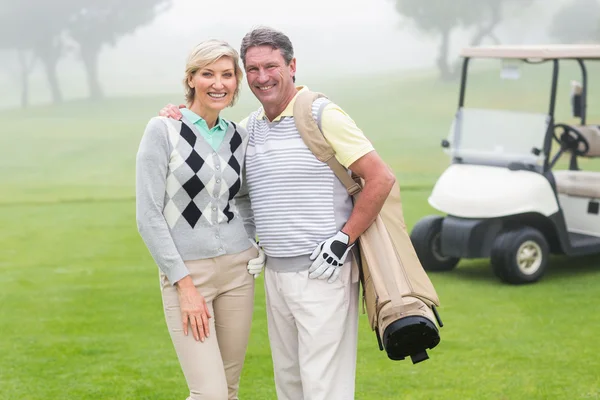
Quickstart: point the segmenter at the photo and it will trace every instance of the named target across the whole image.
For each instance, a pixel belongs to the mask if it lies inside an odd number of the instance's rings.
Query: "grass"
[[[166,103],[179,101],[175,95],[158,97],[113,99],[99,104],[78,102],[56,107],[39,107],[27,112],[10,111],[0,114],[0,149],[4,149],[0,162],[0,283],[0,399],[185,399],[185,384],[164,323],[155,266],[135,229],[133,178],[135,152],[146,121]],[[392,362],[378,349],[374,334],[369,330],[366,315],[360,314],[360,325],[356,399],[372,400],[397,399],[600,399],[600,384],[597,334],[600,318],[596,310],[600,297],[600,257],[573,258],[555,257],[546,276],[538,284],[518,287],[501,284],[493,276],[486,260],[463,261],[454,272],[430,274],[442,302],[440,312],[445,324],[440,345],[430,352],[431,359],[415,366],[408,361]],[[354,117],[396,173],[403,188],[404,213],[409,228],[422,216],[435,212],[426,202],[432,184],[448,163],[438,144],[446,136],[457,100],[457,86],[424,79],[408,81],[399,77],[384,76],[348,84],[343,82],[309,83],[310,87],[326,92]],[[275,399],[262,284],[259,277],[251,338],[242,379],[240,399]],[[510,104],[504,90],[493,83],[493,75],[481,74],[470,85],[474,98]],[[536,99],[546,78],[536,77],[519,104],[544,104],[546,98]],[[238,120],[257,104],[246,92],[239,106],[227,111],[228,117]],[[567,101],[557,105],[562,121],[569,121]],[[599,122],[600,116],[590,100],[590,112]],[[600,170],[596,161],[583,164]]]

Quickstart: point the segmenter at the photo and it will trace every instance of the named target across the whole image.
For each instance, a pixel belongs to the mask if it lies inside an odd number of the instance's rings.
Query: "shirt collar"
[[[296,99],[299,93],[309,90],[307,86],[296,86],[297,93],[288,104],[281,114],[274,118],[272,122],[278,121],[284,117],[289,117],[293,116],[293,110]],[[267,119],[266,115],[262,106],[257,119]]]
[[[218,117],[214,127],[211,129],[209,129],[205,120],[197,114],[186,108],[180,110],[183,116],[187,118],[192,124],[197,125],[199,124],[204,126],[208,131],[216,131],[214,130],[227,131],[227,123],[222,117]]]

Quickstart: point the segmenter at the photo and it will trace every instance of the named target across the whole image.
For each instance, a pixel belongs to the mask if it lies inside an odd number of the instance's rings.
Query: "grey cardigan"
[[[160,117],[151,118],[147,125],[139,146],[136,159],[136,216],[138,231],[157,265],[173,285],[190,273],[183,261],[208,258],[245,251],[252,245],[248,239],[255,237],[254,221],[244,175],[244,162],[248,138],[247,130],[228,121],[228,128],[223,142],[216,151],[207,143],[191,122],[185,119],[181,121]]]

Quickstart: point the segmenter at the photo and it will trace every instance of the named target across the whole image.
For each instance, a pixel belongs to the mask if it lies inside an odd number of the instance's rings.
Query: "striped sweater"
[[[352,201],[345,189],[327,165],[317,160],[304,143],[296,129],[293,117],[286,116],[275,122],[270,122],[266,119],[259,119],[260,109],[250,115],[246,128],[250,136],[246,158],[247,180],[257,234],[261,244],[269,258],[268,267],[277,270],[296,271],[308,268],[311,262],[308,257],[319,243],[333,236],[346,222],[352,210]],[[318,99],[313,105],[313,115],[315,119],[321,104],[328,99]]]

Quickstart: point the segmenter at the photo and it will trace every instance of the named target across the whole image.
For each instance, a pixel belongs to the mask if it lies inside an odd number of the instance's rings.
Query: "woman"
[[[139,147],[136,164],[136,207],[138,230],[160,270],[160,279],[166,323],[190,391],[189,399],[237,399],[238,386],[249,335],[253,308],[254,279],[264,266],[265,255],[254,241],[255,232],[243,172],[248,135],[246,131],[219,116],[221,110],[234,104],[238,96],[242,75],[237,51],[223,41],[210,40],[197,45],[188,57],[184,82],[187,105],[181,121],[160,117],[152,118],[148,123]]]

